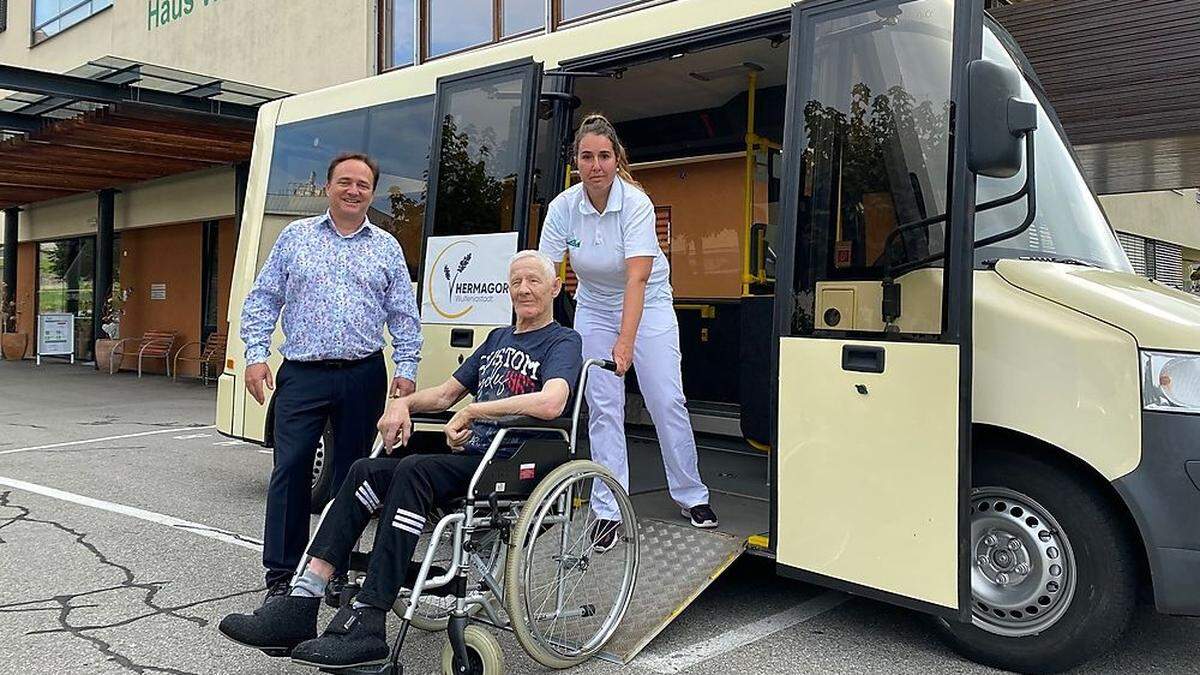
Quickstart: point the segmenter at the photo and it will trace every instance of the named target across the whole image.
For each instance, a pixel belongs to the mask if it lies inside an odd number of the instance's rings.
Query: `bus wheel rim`
[[[312,485],[315,486],[319,482],[321,474],[323,470],[325,457],[325,442],[323,436],[318,442],[314,455],[312,470]]]
[[[973,490],[971,501],[971,575],[973,624],[987,632],[1007,637],[1023,637],[1040,633],[1060,621],[1071,604],[1076,586],[1077,570],[1072,548],[1066,533],[1048,510],[1029,496],[1002,487],[984,487]]]

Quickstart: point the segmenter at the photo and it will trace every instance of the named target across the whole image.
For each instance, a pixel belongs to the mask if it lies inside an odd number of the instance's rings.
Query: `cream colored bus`
[[[684,381],[716,510],[733,553],[717,555],[679,607],[743,550],[775,559],[778,573],[932,614],[950,644],[974,660],[1020,671],[1069,669],[1116,643],[1145,587],[1162,613],[1200,615],[1200,305],[1195,298],[1134,275],[1028,64],[1011,38],[984,14],[980,0],[670,0],[265,105],[260,113],[230,305],[231,337],[218,397],[217,425],[227,436],[268,442],[268,408],[255,404],[242,387],[243,344],[236,338],[242,301],[282,226],[323,209],[323,166],[339,150],[367,151],[380,160],[384,170],[371,218],[402,241],[427,321],[419,386],[441,382],[499,320],[473,322],[472,307],[445,307],[451,266],[470,267],[447,247],[505,233],[500,249],[480,248],[483,257],[536,245],[539,219],[548,201],[570,181],[569,132],[584,112],[603,111],[617,124],[640,180],[658,208],[660,241],[670,258],[684,358]],[[633,395],[628,413],[634,496],[640,520],[673,528],[651,429]],[[710,538],[679,552],[652,527],[643,551],[699,561]],[[316,461],[313,491],[328,491]],[[477,277],[468,285],[481,299],[488,286]],[[619,655],[626,660],[654,633]]]

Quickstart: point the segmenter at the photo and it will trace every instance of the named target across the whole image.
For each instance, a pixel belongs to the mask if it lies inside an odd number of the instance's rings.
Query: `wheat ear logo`
[[[467,253],[459,262],[452,279],[450,268],[448,264],[443,267],[445,277],[448,283],[448,298],[452,303],[454,299],[454,291],[458,276],[469,266],[473,254]]]
[[[456,319],[464,316],[469,313],[475,308],[474,304],[469,305],[457,311],[453,311],[451,307],[455,302],[457,279],[471,264],[473,252],[469,250],[459,259],[457,264],[453,266],[450,264],[464,248],[476,248],[475,243],[459,241],[448,245],[436,256],[428,273],[427,285],[431,291],[430,300],[434,310],[442,317],[448,319]],[[435,278],[439,269],[445,280],[445,291],[444,300],[439,299],[440,292],[433,292]],[[462,293],[458,293],[461,299]]]

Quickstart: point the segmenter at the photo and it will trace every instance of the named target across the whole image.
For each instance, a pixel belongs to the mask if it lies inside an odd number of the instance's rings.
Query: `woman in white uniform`
[[[623,486],[628,487],[628,463],[624,425],[625,398],[622,376],[632,366],[636,367],[639,385],[657,432],[671,495],[694,527],[716,528],[718,519],[709,504],[709,493],[698,472],[696,445],[682,389],[678,323],[675,315],[667,260],[657,241],[654,205],[629,173],[627,155],[610,122],[600,114],[587,115],[576,133],[574,153],[581,180],[549,203],[538,249],[558,263],[567,253],[577,278],[575,329],[581,334],[584,358],[611,358],[617,365],[617,375],[601,371],[590,376],[586,393],[589,410],[589,435],[592,458],[612,470]],[[610,492],[600,486],[591,498],[598,521],[597,549],[605,548],[605,524],[619,516]]]

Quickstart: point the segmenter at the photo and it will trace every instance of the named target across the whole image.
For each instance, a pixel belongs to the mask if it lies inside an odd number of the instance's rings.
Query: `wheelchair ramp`
[[[648,518],[640,520],[640,562],[638,576],[632,600],[620,627],[598,658],[620,664],[627,664],[634,658],[725,570],[745,551],[745,538],[711,530],[700,530],[683,523]]]

